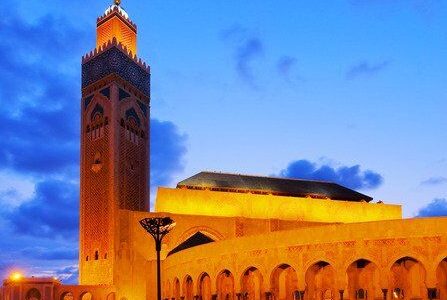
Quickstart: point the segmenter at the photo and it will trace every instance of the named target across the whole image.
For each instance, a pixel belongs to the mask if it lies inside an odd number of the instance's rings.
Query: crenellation
[[[117,43],[116,37],[112,40],[110,40],[102,45],[89,52],[83,56],[82,57],[82,64],[84,64],[91,60],[97,56],[100,55],[108,50],[113,47],[117,48],[118,49],[125,54],[143,69],[149,73],[150,69],[148,65],[139,57],[135,54],[128,50],[126,46],[125,45],[124,47],[122,43]]]
[[[105,13],[104,14],[97,18],[97,23],[101,23],[102,22],[112,15],[115,14],[116,14],[124,18],[135,30],[137,29],[137,25],[127,16],[120,11],[117,6],[116,6],[109,10]]]

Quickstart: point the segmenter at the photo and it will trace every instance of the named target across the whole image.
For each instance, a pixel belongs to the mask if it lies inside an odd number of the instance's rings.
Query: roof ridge
[[[345,187],[335,182],[322,180],[308,179],[303,179],[305,178],[299,179],[300,178],[282,177],[273,176],[259,175],[248,174],[232,173],[228,172],[212,171],[202,171],[190,177],[193,177],[202,173],[206,173],[215,174],[220,175],[218,174],[227,175],[237,176],[250,177],[254,177],[270,179],[286,180],[297,181],[303,181],[314,182],[331,184],[335,184],[343,187]]]

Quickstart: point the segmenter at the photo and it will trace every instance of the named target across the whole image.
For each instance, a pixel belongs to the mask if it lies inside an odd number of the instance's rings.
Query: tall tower
[[[105,284],[110,285],[114,283],[114,268],[119,241],[119,210],[149,211],[149,142],[150,68],[136,56],[137,28],[120,4],[120,0],[116,0],[106,11],[105,14],[97,19],[97,44],[94,50],[82,58],[81,143],[81,183],[80,206],[80,284]]]

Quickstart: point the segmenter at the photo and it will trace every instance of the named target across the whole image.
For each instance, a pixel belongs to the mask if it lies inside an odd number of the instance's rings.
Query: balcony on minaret
[[[115,1],[115,4],[111,5],[105,12],[105,14],[97,19],[97,48],[101,47],[111,41],[115,38],[120,43],[129,51],[131,51],[134,56],[137,51],[137,26],[130,20],[126,11],[119,5],[119,1]]]

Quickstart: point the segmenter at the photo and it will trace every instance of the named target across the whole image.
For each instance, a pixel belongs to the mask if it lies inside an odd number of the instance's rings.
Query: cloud
[[[435,199],[426,206],[420,209],[417,215],[417,217],[432,217],[447,216],[447,200],[442,198],[438,199]]]
[[[84,30],[78,29],[62,20],[49,16],[42,18],[31,24],[13,14],[0,19],[0,37],[3,42],[0,45],[0,99],[6,99],[5,105],[0,106],[0,159],[0,169],[36,176],[44,176],[57,174],[78,176],[79,156],[79,123],[80,67],[79,60],[91,36]],[[186,138],[178,134],[173,123],[151,120],[154,132],[152,138],[153,153],[157,158],[153,163],[154,178],[160,177],[167,178],[170,170],[178,171],[182,166],[175,167],[175,163],[180,163],[181,159],[174,156],[184,154],[186,150],[182,144]]]
[[[248,80],[253,80],[254,76],[251,68],[251,64],[254,59],[259,56],[263,53],[263,46],[262,42],[259,38],[255,37],[251,37],[244,41],[238,48],[236,53],[237,69],[240,76]]]
[[[421,185],[426,185],[430,186],[435,185],[439,185],[447,183],[447,178],[443,177],[432,177],[428,179],[421,182]]]
[[[390,61],[383,61],[378,63],[372,64],[368,62],[364,61],[363,61],[359,63],[355,65],[354,65],[347,71],[346,76],[347,79],[354,79],[361,76],[371,76],[376,74],[382,71],[387,68],[390,64]]]
[[[79,210],[79,184],[65,181],[48,179],[48,180],[37,183],[34,197],[28,201],[22,204],[15,209],[6,214],[5,219],[8,220],[18,234],[29,235],[37,237],[62,237],[65,239],[76,239],[78,234],[79,222],[78,212]]]
[[[79,274],[79,270],[77,265],[73,265],[75,266],[68,266],[61,269],[55,271],[55,273],[56,277],[64,283],[67,284],[77,284],[78,282]]]
[[[170,184],[175,174],[183,170],[184,166],[184,162],[183,158],[187,150],[186,146],[187,136],[180,133],[176,125],[171,122],[165,121],[160,121],[155,119],[151,119],[151,182],[151,188],[153,189],[159,186]]]
[[[291,71],[296,64],[297,63],[297,59],[295,57],[287,56],[282,56],[278,61],[277,66],[277,70],[279,74],[288,79],[289,76]]]
[[[0,45],[0,98],[4,103],[0,108],[0,137],[0,168],[37,174],[49,174],[66,171],[78,165],[78,145],[77,140],[79,124],[78,104],[79,90],[79,57],[82,53],[81,47],[87,39],[86,33],[68,24],[63,20],[48,16],[31,24],[18,17],[13,12],[9,15],[3,15],[0,19],[0,37],[3,42]],[[70,69],[71,64],[77,67]]]
[[[383,177],[379,174],[373,171],[368,170],[362,171],[360,165],[348,166],[344,166],[335,168],[329,165],[318,165],[307,160],[299,160],[290,163],[287,168],[280,171],[279,176],[283,177],[300,179],[315,180],[320,180],[334,182],[352,189],[374,189],[380,186],[383,182]]]
[[[20,253],[22,256],[34,259],[55,260],[78,260],[78,249],[70,248],[59,248],[53,249],[55,248],[37,247],[28,247],[21,250]]]
[[[254,79],[255,77],[253,69],[253,64],[256,60],[258,58],[262,56],[264,52],[264,43],[258,35],[249,32],[249,30],[239,26],[235,26],[227,30],[223,31],[222,36],[224,40],[229,41],[235,46],[235,51],[234,55],[236,71],[240,77],[250,84],[254,84]]]

